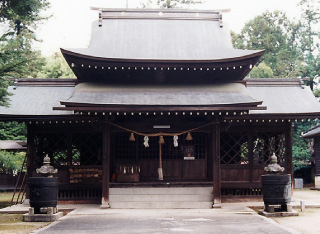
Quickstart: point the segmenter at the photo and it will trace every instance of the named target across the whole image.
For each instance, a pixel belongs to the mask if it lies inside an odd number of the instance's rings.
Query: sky
[[[37,36],[43,42],[35,44],[36,48],[40,49],[43,56],[50,56],[56,52],[60,52],[60,48],[83,48],[88,46],[90,38],[91,27],[91,23],[98,19],[98,11],[90,10],[90,7],[113,8],[125,8],[128,1],[128,8],[136,8],[140,6],[140,2],[144,2],[147,0],[60,0],[49,0],[51,7],[42,15],[51,17],[40,25],[37,30]],[[238,33],[240,32],[245,23],[266,11],[271,11],[278,10],[285,11],[290,18],[295,18],[299,15],[299,11],[297,7],[298,0],[206,0],[206,2],[200,5],[195,5],[189,8],[192,9],[215,10],[226,9],[230,9],[230,13],[224,13],[223,17],[223,21],[229,24],[230,29]]]

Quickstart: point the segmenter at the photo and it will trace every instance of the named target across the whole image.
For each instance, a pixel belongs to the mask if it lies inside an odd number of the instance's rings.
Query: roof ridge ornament
[[[99,27],[102,27],[102,9],[99,9],[99,22],[98,20],[99,24],[98,22]]]
[[[219,11],[219,25],[221,29],[223,26],[222,15],[222,11]]]

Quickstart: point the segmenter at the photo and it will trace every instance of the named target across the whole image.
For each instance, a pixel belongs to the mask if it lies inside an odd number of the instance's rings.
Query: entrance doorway
[[[193,181],[206,180],[208,179],[207,166],[208,144],[208,134],[201,132],[192,132],[192,140],[186,140],[184,135],[178,137],[178,145],[174,146],[173,137],[164,136],[164,144],[161,145],[162,149],[162,164],[164,181]],[[112,133],[111,139],[112,153],[111,166],[115,172],[119,165],[130,168],[131,164],[133,169],[135,166],[139,166],[140,170],[139,174],[140,178],[140,181],[158,181],[159,155],[159,137],[149,137],[149,147],[145,147],[143,136],[135,135],[135,141],[129,141],[130,133],[126,132]]]

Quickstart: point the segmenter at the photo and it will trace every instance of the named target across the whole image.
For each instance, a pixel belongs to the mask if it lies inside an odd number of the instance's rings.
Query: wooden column
[[[286,173],[291,174],[291,190],[293,194],[293,170],[292,153],[292,126],[291,122],[289,122],[287,128],[285,136],[286,140],[286,159],[287,169]]]
[[[26,155],[27,159],[26,163],[27,173],[26,179],[32,177],[32,171],[34,170],[34,166],[33,162],[35,161],[34,146],[34,131],[32,127],[28,124],[27,125],[27,150]],[[27,185],[26,198],[29,199],[29,190]]]
[[[103,143],[102,162],[102,200],[100,208],[110,208],[109,201],[109,191],[110,171],[110,126],[107,122],[103,128]]]
[[[220,124],[218,123],[213,126],[211,137],[212,148],[213,162],[213,208],[221,208],[221,178],[220,173],[221,175],[220,168]]]

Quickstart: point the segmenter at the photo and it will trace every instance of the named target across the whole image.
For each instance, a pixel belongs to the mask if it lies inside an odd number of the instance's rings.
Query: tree
[[[0,0],[0,28],[2,29],[0,37],[0,104],[3,105],[7,103],[6,95],[8,95],[7,88],[9,83],[5,78],[12,77],[34,77],[35,71],[44,65],[44,59],[39,58],[40,52],[32,50],[32,43],[36,38],[34,32],[38,22],[44,19],[40,16],[40,12],[49,6],[48,0],[26,0],[22,1],[16,0]]]
[[[42,68],[40,72],[36,75],[40,78],[74,78],[75,76],[73,72],[63,57],[61,53],[55,53],[54,55],[46,59],[46,65],[42,67]]]
[[[303,57],[304,65],[302,70],[301,68],[301,76],[310,78],[310,81],[306,83],[313,89],[313,84],[314,84],[313,80],[315,76],[319,74],[320,70],[319,55],[319,31],[317,28],[317,26],[320,21],[320,4],[319,0],[300,0],[299,5],[301,10],[300,29],[300,46]]]
[[[266,50],[260,61],[264,63],[271,68],[275,77],[290,77],[295,76],[295,65],[299,57],[299,52],[296,39],[296,33],[299,28],[298,25],[288,19],[285,13],[279,11],[271,12],[268,11],[247,22],[239,35],[233,33],[232,38],[235,48],[244,49],[261,49]]]
[[[200,4],[204,2],[203,0],[148,0],[144,3],[141,3],[142,8],[181,8],[189,5],[196,4]]]
[[[5,122],[0,122],[0,140],[26,140],[27,134],[27,130],[25,124],[15,122],[11,122],[3,123]]]
[[[9,174],[16,175],[21,167],[22,164],[25,156],[25,152],[17,153],[4,151],[0,150],[0,172],[3,173]]]
[[[264,63],[263,62],[256,66],[255,66],[249,74],[250,78],[268,78],[273,77],[273,72],[271,68]]]
[[[301,169],[299,168],[306,167],[311,160],[311,155],[309,151],[308,142],[309,141],[301,137],[301,134],[305,132],[311,128],[313,126],[315,126],[320,122],[315,120],[316,121],[308,121],[293,123],[292,126],[292,133],[293,131],[292,138],[292,142],[293,144],[292,149],[292,153],[294,170]]]

